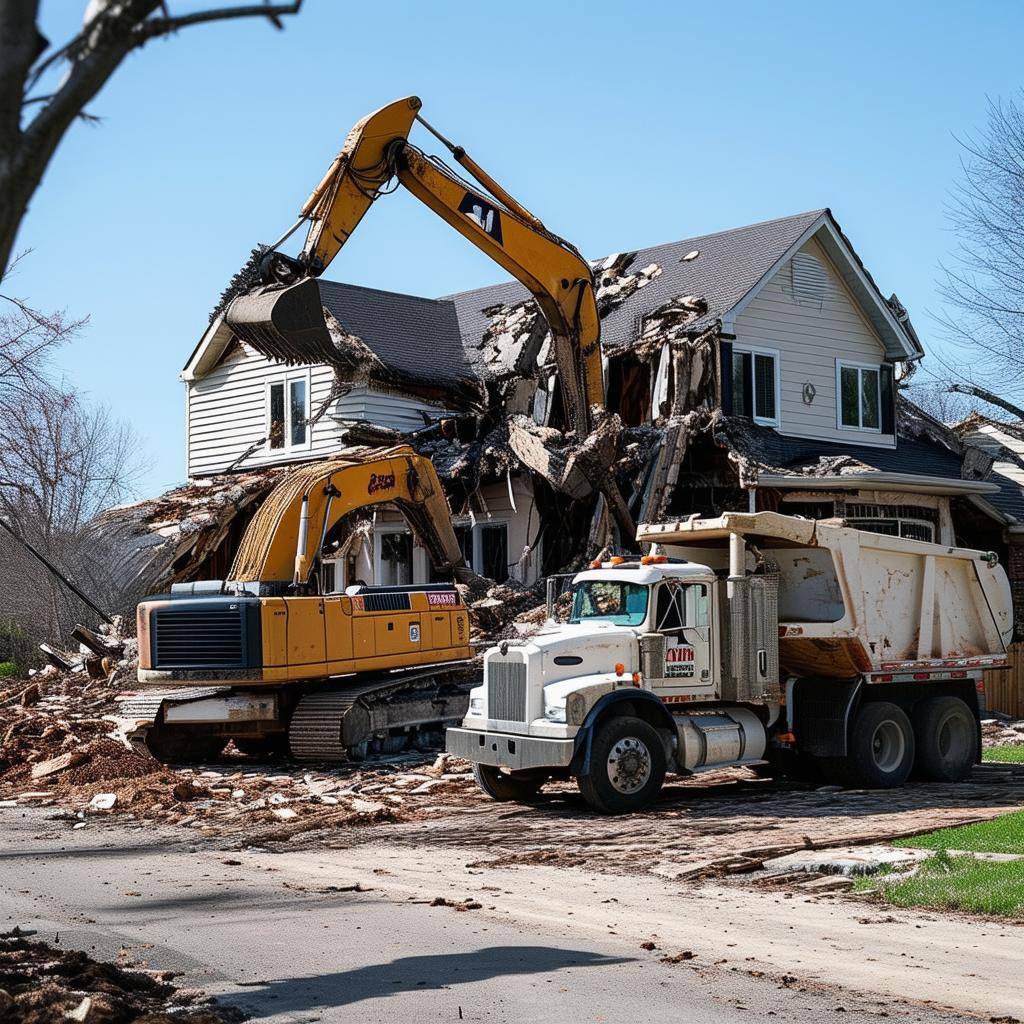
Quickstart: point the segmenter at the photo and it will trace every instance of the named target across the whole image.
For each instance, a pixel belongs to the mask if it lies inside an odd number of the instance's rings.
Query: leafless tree
[[[963,140],[962,174],[951,203],[951,217],[959,245],[952,263],[944,268],[943,295],[955,312],[944,320],[954,344],[961,344],[969,370],[951,375],[962,391],[989,402],[993,396],[1003,398],[1006,412],[1016,408],[1015,400],[1024,396],[1024,92],[1018,99],[990,101],[986,126],[978,135]]]
[[[10,261],[17,232],[32,197],[63,136],[77,118],[94,119],[85,109],[128,55],[154,39],[165,38],[193,25],[241,18],[264,17],[281,29],[281,18],[298,13],[302,2],[231,4],[171,15],[168,0],[88,0],[80,32],[62,45],[53,48],[38,28],[39,0],[0,0],[0,274]]]
[[[960,422],[978,407],[979,403],[962,393],[957,393],[955,386],[944,379],[918,378],[901,393],[931,416],[943,423],[950,425]]]
[[[124,500],[143,466],[138,454],[140,447],[130,428],[114,420],[106,408],[89,406],[56,378],[49,361],[54,351],[71,340],[85,321],[75,321],[62,314],[43,314],[18,299],[0,295],[0,517],[21,539],[28,542],[93,595],[101,606],[117,609],[116,583],[107,570],[112,563],[90,538],[85,527],[100,510]],[[0,648],[5,637],[18,636],[21,654],[40,640],[61,638],[83,613],[83,605],[7,533],[0,533]]]
[[[118,610],[117,584],[108,571],[114,561],[98,548],[86,527],[98,512],[125,500],[143,468],[138,441],[130,427],[115,420],[104,406],[85,406],[76,394],[51,386],[8,410],[0,453],[0,515],[13,529],[84,589],[102,607]],[[83,604],[12,539],[4,535],[0,546],[0,618],[11,617],[36,639],[61,640],[83,613]]]

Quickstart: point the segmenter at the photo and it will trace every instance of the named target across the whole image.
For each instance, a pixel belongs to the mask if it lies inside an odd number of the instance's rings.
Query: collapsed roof
[[[605,354],[614,355],[643,343],[646,321],[669,309],[678,312],[673,325],[694,336],[720,325],[728,333],[732,316],[789,256],[813,236],[820,242],[880,335],[889,358],[912,361],[924,354],[905,310],[895,296],[884,298],[828,209],[821,209],[630,252],[617,253],[593,263]],[[444,394],[466,408],[479,404],[485,382],[533,375],[545,356],[546,325],[528,290],[516,280],[437,298],[428,298],[323,280],[317,281],[341,365],[361,379],[389,387],[403,385],[416,394]],[[182,374],[188,379],[203,375],[221,358],[231,341],[231,330],[217,317],[192,354]]]

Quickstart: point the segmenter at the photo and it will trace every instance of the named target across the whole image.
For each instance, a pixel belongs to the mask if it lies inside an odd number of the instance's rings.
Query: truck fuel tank
[[[676,758],[679,769],[691,772],[703,771],[722,765],[762,761],[766,746],[765,729],[757,715],[747,708],[731,707],[726,709],[717,709],[711,713],[683,713],[675,716],[678,740],[678,748]]]

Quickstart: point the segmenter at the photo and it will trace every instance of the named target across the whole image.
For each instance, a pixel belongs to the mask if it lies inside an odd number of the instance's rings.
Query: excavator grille
[[[242,616],[239,607],[212,608],[200,606],[191,608],[162,608],[154,611],[151,622],[154,668],[161,669],[185,668],[241,668],[245,663]]]

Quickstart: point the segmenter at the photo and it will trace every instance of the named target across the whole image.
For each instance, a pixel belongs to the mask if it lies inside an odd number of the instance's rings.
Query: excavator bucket
[[[317,279],[311,277],[287,286],[269,285],[233,299],[225,312],[225,322],[239,338],[268,358],[289,363],[331,362],[338,356],[325,321]]]
[[[388,145],[407,138],[422,102],[413,96],[395,101],[360,120],[349,133],[343,147],[299,213],[311,223],[303,254],[309,266],[324,269],[346,242],[378,194],[392,177],[392,168],[387,156]],[[228,306],[224,319],[237,336],[268,357],[287,362],[331,362],[337,355],[325,322],[316,280],[311,276],[287,286],[272,284],[238,297]]]

